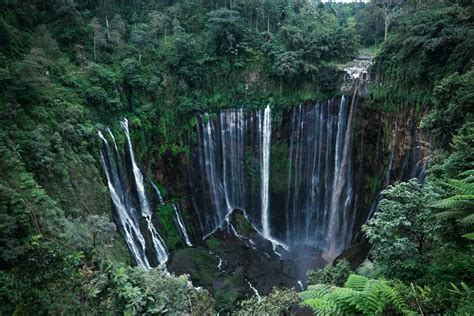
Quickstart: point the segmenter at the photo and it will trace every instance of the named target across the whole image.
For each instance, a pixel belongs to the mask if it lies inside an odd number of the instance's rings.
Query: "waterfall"
[[[353,176],[351,167],[353,134],[354,127],[352,122],[355,114],[346,97],[340,97],[314,105],[302,105],[292,110],[287,199],[285,214],[286,222],[285,237],[288,244],[299,244],[316,245],[324,249],[333,248],[335,253],[345,248],[352,237],[352,225],[351,221],[353,210]]]
[[[174,218],[175,224],[186,245],[190,247],[193,246],[191,242],[184,224],[184,222],[180,213],[179,205],[177,204],[172,204],[172,206],[175,212],[174,214]]]
[[[257,289],[253,286],[249,280],[247,280],[247,282],[250,288],[254,293],[254,294],[259,302],[260,300],[261,302],[261,298],[262,299]]]
[[[101,152],[101,161],[106,174],[110,196],[115,207],[115,215],[116,221],[124,237],[125,241],[137,264],[146,268],[150,268],[150,265],[145,253],[145,240],[140,230],[138,221],[137,221],[135,216],[136,212],[132,208],[127,194],[128,190],[124,187],[123,182],[120,178],[120,171],[114,161],[108,142],[101,132],[99,130],[98,134],[103,143],[103,148]],[[119,155],[117,151],[115,155]]]
[[[120,230],[121,231],[137,265],[147,268],[151,268],[156,263],[163,264],[167,261],[168,257],[166,246],[162,238],[159,234],[154,225],[152,219],[152,213],[149,201],[147,197],[143,180],[143,176],[135,160],[133,149],[129,133],[128,122],[126,119],[120,123],[126,135],[128,149],[133,177],[133,181],[129,181],[126,171],[126,167],[118,149],[114,136],[110,130],[108,131],[114,145],[115,155],[112,154],[108,141],[99,130],[98,134],[102,142],[101,158],[103,167],[107,177],[109,192],[115,208],[115,218]],[[141,221],[145,225],[140,225]]]
[[[260,152],[257,114],[247,112],[242,109],[220,111],[215,118],[206,115],[198,117],[196,146],[191,152],[191,159],[194,163],[191,172],[191,179],[192,201],[195,208],[198,212],[202,231],[206,234],[212,233],[216,229],[222,226],[230,212],[235,209],[245,210],[253,218],[258,215],[256,210],[260,211],[260,206],[256,198],[260,196],[260,187],[249,178],[249,166],[252,170],[258,166],[258,159],[255,165],[256,153]]]
[[[271,112],[270,107],[252,112],[241,109],[229,109],[221,111],[214,116],[207,115],[198,117],[196,140],[191,151],[190,183],[193,203],[198,214],[205,237],[223,224],[228,214],[234,209],[239,209],[245,212],[254,228],[276,246],[283,246],[301,244],[320,247],[322,249],[332,248],[334,253],[339,252],[350,243],[353,234],[354,208],[354,178],[352,168],[352,149],[355,111],[355,106],[349,97],[340,97],[323,102],[310,105],[301,105],[291,110],[291,123],[289,127],[287,189],[278,196],[271,192],[270,184],[270,155],[272,143],[271,128]],[[272,198],[277,198],[279,202],[274,202]]]
[[[140,208],[143,214],[143,215],[147,215],[151,214],[150,206],[145,194],[145,190],[143,181],[143,177],[140,170],[137,165],[135,159],[132,145],[129,132],[128,122],[127,118],[120,122],[125,133],[130,157],[131,160],[133,173],[138,195],[139,200],[140,204]]]
[[[158,201],[160,205],[165,205],[164,200],[160,191],[156,184],[150,179],[149,180],[149,181],[158,199]]]
[[[261,143],[261,187],[261,209],[262,233],[265,238],[270,237],[269,214],[269,192],[270,154],[271,127],[270,108],[268,105],[264,111],[264,116],[263,120],[261,124],[261,133],[262,138]]]
[[[183,241],[186,245],[190,247],[193,246],[191,242],[185,226],[184,223],[183,219],[180,212],[179,204],[177,203],[170,204],[173,208],[175,212],[173,216],[173,219],[175,226],[179,233]],[[161,193],[159,189],[155,183],[150,179],[149,180],[149,181],[157,197],[159,205],[165,205],[165,203]]]

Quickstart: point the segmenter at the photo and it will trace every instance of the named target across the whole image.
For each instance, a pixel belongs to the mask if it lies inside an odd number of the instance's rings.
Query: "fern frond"
[[[410,311],[409,310],[407,305],[402,296],[399,292],[395,290],[390,287],[385,288],[385,292],[388,297],[390,302],[395,309],[400,312],[404,314],[405,314]]]
[[[470,232],[472,233],[468,233],[461,236],[472,241],[474,241],[474,232]]]
[[[348,278],[345,284],[345,287],[348,288],[359,291],[365,290],[364,289],[369,279],[363,276],[362,276],[355,274],[351,274]]]
[[[360,309],[366,311],[371,314],[380,314],[383,312],[384,308],[388,301],[388,296],[387,298],[386,290],[387,286],[383,280],[370,280],[367,283],[363,293],[365,299],[362,305],[363,309]]]
[[[465,195],[470,195],[474,194],[474,183],[470,183],[466,182],[463,180],[454,179],[450,179],[444,184],[458,194]]]
[[[310,291],[322,291],[326,293],[330,292],[333,286],[326,284],[316,284],[308,286],[307,290]]]
[[[314,291],[305,291],[298,293],[299,298],[303,300],[304,301],[316,298],[323,298],[326,293],[322,291],[312,290]]]
[[[474,181],[474,175],[468,175],[467,177],[463,178],[463,182],[464,181],[468,183],[473,183]]]
[[[435,207],[440,208],[470,208],[474,207],[474,195],[456,195],[442,200],[432,205]]]
[[[387,307],[390,306],[395,310],[404,315],[413,315],[413,312],[409,310],[400,293],[396,290],[390,287],[388,283],[384,280],[369,279],[363,276],[351,274],[346,282],[345,287],[339,287],[321,284],[310,286],[307,291],[302,292],[298,294],[303,301],[302,305],[310,307],[316,315],[381,315],[385,312]]]
[[[435,214],[438,218],[444,219],[455,218],[459,218],[464,216],[468,213],[464,210],[447,210],[449,211],[445,211]]]
[[[305,300],[301,305],[306,306],[313,310],[313,312],[317,315],[325,316],[326,315],[332,315],[334,314],[335,304],[330,301],[324,299],[316,298],[312,298],[314,299]]]
[[[329,295],[328,293],[327,299],[333,301],[335,304],[335,311],[337,315],[350,315],[354,314],[358,311],[356,303],[361,300],[359,292],[349,288],[342,288],[336,287]]]
[[[471,214],[463,218],[459,221],[461,225],[465,226],[469,226],[474,225],[474,213],[471,213]]]
[[[471,170],[467,170],[459,174],[460,177],[464,177],[462,181],[471,182],[467,180],[470,179],[474,180],[474,169],[469,169]]]

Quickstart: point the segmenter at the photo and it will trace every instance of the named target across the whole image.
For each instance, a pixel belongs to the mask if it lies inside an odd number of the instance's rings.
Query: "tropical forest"
[[[404,315],[474,315],[474,2],[465,0],[0,0],[0,315]]]

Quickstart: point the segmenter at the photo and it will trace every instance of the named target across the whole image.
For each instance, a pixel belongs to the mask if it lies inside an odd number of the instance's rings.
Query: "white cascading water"
[[[116,221],[119,226],[120,227],[126,243],[133,257],[138,265],[147,268],[151,268],[145,251],[145,240],[139,228],[139,224],[135,218],[135,212],[131,207],[130,200],[126,197],[127,191],[122,182],[119,175],[121,173],[114,161],[108,142],[101,132],[99,130],[98,134],[103,143],[104,148],[101,152],[101,160],[106,174],[110,196],[115,207],[115,215]],[[113,140],[115,146],[115,140]]]
[[[273,207],[270,192],[271,112],[270,107],[253,112],[240,109],[228,109],[217,113],[216,119],[209,116],[198,117],[196,144],[191,152],[193,164],[191,171],[191,186],[193,203],[199,215],[202,230],[208,235],[223,224],[229,212],[235,209],[241,209],[249,218],[253,226],[268,240],[287,249],[287,245],[305,244],[326,249],[333,245],[336,252],[344,248],[352,237],[354,210],[353,200],[352,149],[355,110],[351,110],[350,98],[341,97],[311,105],[301,105],[292,110],[289,131],[287,190],[280,193],[278,208]]]
[[[189,236],[185,227],[184,222],[180,213],[179,205],[177,204],[172,204],[172,206],[175,212],[174,215],[174,219],[177,227],[186,245],[190,247],[193,246],[190,240]]]
[[[179,204],[177,203],[170,204],[173,208],[175,212],[173,216],[173,218],[175,226],[179,233],[183,241],[186,245],[190,247],[193,246],[191,242],[185,226],[184,223],[183,219],[180,212]],[[161,205],[165,205],[165,203],[162,195],[159,189],[155,183],[150,179],[149,180],[149,181],[158,199],[158,203]]]
[[[160,191],[156,184],[150,179],[149,180],[149,181],[158,199],[158,201],[160,205],[165,205],[164,200]]]
[[[344,248],[352,237],[352,223],[346,223],[345,219],[351,219],[353,212],[352,198],[353,178],[350,162],[352,158],[353,126],[351,122],[355,111],[350,111],[350,105],[346,97],[341,97],[314,105],[302,105],[294,109],[292,115],[288,178],[287,203],[285,211],[286,226],[285,233],[287,243],[296,244],[316,245],[324,249],[334,246],[336,252]]]
[[[136,163],[135,159],[129,131],[128,121],[126,118],[120,123],[125,133],[127,141],[132,167],[133,172],[139,200],[140,204],[141,214],[146,220],[148,225],[148,229],[151,234],[153,246],[158,260],[161,264],[165,263],[168,259],[167,249],[163,240],[156,230],[153,224],[151,219],[152,215],[149,202],[146,196],[143,178],[142,174]]]
[[[264,117],[261,126],[262,131],[260,133],[262,137],[261,154],[261,202],[262,206],[261,207],[262,235],[266,238],[270,238],[269,210],[269,185],[270,163],[270,156],[271,134],[271,111],[269,106],[267,106],[264,111]]]
[[[98,133],[103,145],[101,153],[102,163],[107,177],[109,190],[110,195],[115,207],[116,221],[137,264],[146,268],[151,268],[152,265],[148,256],[153,256],[153,261],[163,265],[168,260],[168,256],[166,246],[162,238],[156,229],[152,221],[152,213],[148,199],[146,195],[142,174],[136,163],[129,133],[128,122],[126,119],[120,123],[126,135],[128,150],[132,166],[133,178],[133,182],[137,191],[130,190],[131,183],[127,183],[127,178],[124,165],[119,152],[112,132],[108,130],[110,137],[114,143],[115,155],[115,159],[107,140],[100,131]],[[140,228],[141,219],[145,220],[146,226],[143,232]],[[147,245],[145,236],[149,236],[151,245]],[[133,201],[135,197],[138,201],[139,205],[134,206]]]
[[[128,120],[124,119],[120,123],[125,133],[127,141],[130,156],[132,164],[132,168],[135,182],[137,189],[138,196],[140,204],[140,208],[143,214],[143,215],[147,215],[151,214],[150,206],[147,197],[146,197],[142,174],[136,163],[135,159],[132,145],[129,132]]]
[[[338,126],[338,132],[336,146],[336,161],[335,165],[333,190],[331,206],[332,213],[330,218],[329,231],[329,247],[325,254],[326,258],[331,260],[337,256],[344,247],[350,244],[352,236],[355,212],[351,212],[350,206],[353,196],[352,171],[352,158],[353,128],[356,105],[354,101],[349,110],[349,118],[347,118],[347,125],[344,132],[340,127],[346,122],[346,113],[343,111],[345,99],[344,95],[341,99]],[[342,232],[348,232],[339,236],[342,227]],[[341,196],[345,193],[345,199]]]
[[[248,279],[247,282],[250,288],[254,293],[258,301],[262,301],[260,300],[262,299],[258,291],[252,284]]]

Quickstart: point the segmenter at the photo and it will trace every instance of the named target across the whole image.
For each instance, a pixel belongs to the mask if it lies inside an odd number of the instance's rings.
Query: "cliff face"
[[[412,109],[397,114],[377,111],[362,107],[359,115],[360,119],[358,127],[359,137],[356,141],[359,169],[358,178],[361,185],[361,193],[359,201],[359,207],[370,205],[380,190],[397,181],[405,181],[412,178],[416,178],[423,182],[427,165],[431,152],[431,146],[428,138],[418,128],[424,113],[415,113]]]
[[[353,240],[375,208],[378,194],[384,187],[397,181],[403,181],[413,178],[423,180],[427,161],[431,152],[429,141],[417,127],[424,113],[417,113],[413,110],[408,110],[401,113],[391,113],[370,109],[363,96],[356,94],[349,101],[354,110],[353,134],[350,139],[352,148],[350,155],[351,172],[352,189],[353,220],[349,239]],[[270,211],[273,215],[271,220],[273,233],[283,239],[284,234],[277,231],[285,229],[285,206],[288,202],[288,193],[290,178],[289,172],[298,162],[291,159],[292,151],[291,144],[294,109],[289,111],[272,111],[270,170]],[[196,156],[188,156],[184,155],[164,157],[153,166],[155,178],[168,190],[170,196],[180,197],[185,218],[194,239],[200,240],[205,233],[201,230],[198,218],[204,216],[193,206],[192,199],[199,199],[210,192],[205,190],[200,193],[192,190],[197,181],[209,181],[201,178],[207,176],[196,171]],[[252,153],[242,158],[246,160],[244,168],[246,174],[242,179],[251,187],[258,191],[260,178],[259,159],[258,135],[251,135],[254,140],[253,145],[244,145],[243,149]],[[322,148],[308,148],[312,143],[302,145],[300,152],[325,151],[328,144],[320,144]],[[261,220],[259,210],[255,209],[251,215],[258,224]],[[334,112],[340,101],[328,104],[328,112]],[[252,192],[251,200],[260,198],[260,192]],[[300,181],[291,185],[291,190],[304,182]],[[209,208],[211,204],[204,202],[199,206]],[[309,108],[316,105],[308,103],[300,106]],[[191,143],[191,151],[196,149],[197,143]],[[229,179],[236,176],[228,172]],[[298,124],[308,124],[310,122],[302,121]],[[325,168],[334,168],[330,163]],[[222,164],[215,167],[220,170]],[[256,129],[252,134],[259,134]],[[245,131],[242,135],[250,136]],[[258,205],[257,200],[252,206]]]
[[[294,247],[306,246],[321,252],[327,261],[331,261],[352,244],[361,242],[360,227],[376,212],[381,190],[394,182],[417,178],[423,182],[427,161],[431,152],[429,142],[418,127],[423,115],[412,108],[398,114],[372,109],[366,98],[371,74],[366,70],[371,63],[370,59],[358,58],[353,66],[346,68],[342,91],[345,95],[322,102],[307,102],[289,109],[276,108],[254,111],[239,109],[227,109],[211,115],[197,116],[195,133],[188,141],[189,154],[159,155],[160,159],[151,164],[154,177],[168,192],[169,197],[178,198],[183,211],[184,219],[195,242],[200,243],[203,237],[221,227],[232,209],[240,209],[247,214],[252,225],[264,235]],[[360,258],[365,258],[369,246],[363,241],[364,247],[355,253]],[[270,145],[265,146],[265,140],[270,141]]]

